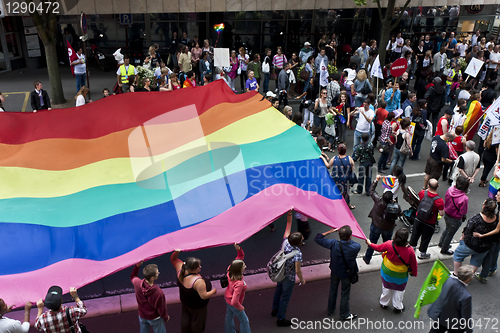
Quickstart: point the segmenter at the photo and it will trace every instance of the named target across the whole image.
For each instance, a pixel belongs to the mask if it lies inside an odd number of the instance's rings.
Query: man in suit
[[[51,106],[50,99],[47,92],[46,91],[42,89],[42,83],[38,80],[33,83],[35,88],[35,90],[31,92],[30,96],[31,104],[33,111],[33,112],[37,112],[39,110],[51,110]]]
[[[457,271],[457,275],[451,275],[446,281],[443,286],[440,294],[438,298],[428,309],[428,316],[437,322],[431,323],[431,329],[428,333],[447,332],[472,332],[472,328],[469,324],[472,312],[472,298],[466,286],[472,281],[474,273],[473,267],[469,265],[463,265]]]

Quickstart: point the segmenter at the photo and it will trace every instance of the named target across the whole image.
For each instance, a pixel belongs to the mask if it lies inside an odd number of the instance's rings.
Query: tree
[[[402,18],[404,12],[408,7],[411,1],[412,0],[407,0],[401,10],[396,19],[394,23],[392,23],[396,0],[388,0],[385,15],[383,15],[383,10],[381,6],[381,0],[373,0],[377,5],[380,18],[382,25],[381,35],[380,39],[379,48],[379,57],[381,66],[384,66],[385,62],[386,52],[386,47],[389,40],[389,36],[392,30],[396,28]],[[366,0],[353,0],[357,6],[366,6]]]
[[[42,41],[44,47],[50,86],[51,88],[51,95],[53,104],[62,104],[66,102],[62,86],[57,55],[56,44],[57,12],[53,9],[57,8],[53,4],[59,1],[49,1],[35,2],[32,0],[27,0],[27,4],[34,4],[37,10],[33,11],[30,14],[37,29],[38,35]]]

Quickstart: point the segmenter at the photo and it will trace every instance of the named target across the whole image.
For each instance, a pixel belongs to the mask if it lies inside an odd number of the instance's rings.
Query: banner
[[[414,316],[417,320],[419,318],[422,306],[430,304],[436,301],[446,280],[447,280],[450,274],[449,270],[446,267],[440,260],[436,260],[434,264],[425,281],[421,289],[419,296],[415,305],[416,310],[415,311]]]
[[[69,42],[68,40],[67,42],[67,48],[69,59],[70,64],[74,61],[77,60],[78,60],[78,55],[77,57],[76,53]],[[74,72],[74,66],[70,66],[74,78],[75,75]]]
[[[384,79],[382,69],[380,63],[379,56],[378,54],[371,68],[370,75],[370,77],[376,77],[382,79]]]
[[[324,59],[322,59],[320,66],[320,86],[325,87],[328,85],[328,76],[329,76],[327,68],[327,63],[326,65]]]
[[[491,126],[495,126],[500,124],[500,98],[497,98],[495,101],[486,111],[485,119],[480,127],[477,132],[478,136],[479,136],[484,140],[485,140]]]
[[[484,63],[484,62],[476,58],[472,58],[469,63],[465,71],[465,74],[468,74],[474,77],[476,77]]]

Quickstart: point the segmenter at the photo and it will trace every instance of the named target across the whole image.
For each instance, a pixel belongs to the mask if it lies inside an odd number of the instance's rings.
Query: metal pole
[[[87,53],[86,42],[84,38],[83,44],[84,52],[85,52],[86,72],[87,88],[88,86],[89,90],[88,94],[89,100],[91,100],[90,83],[89,79],[88,64],[88,60]]]

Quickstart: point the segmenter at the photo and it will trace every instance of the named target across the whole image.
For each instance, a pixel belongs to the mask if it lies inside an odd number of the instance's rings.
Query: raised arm
[[[183,263],[183,261],[179,259],[178,260],[178,256],[181,251],[180,249],[176,249],[172,254],[170,259],[171,263],[174,267],[177,273],[178,272],[181,270]]]
[[[235,243],[234,246],[237,252],[237,258],[236,256],[235,260],[244,260],[244,256],[245,256],[244,252],[240,246],[238,245],[240,244]]]
[[[285,232],[283,235],[283,239],[288,238],[289,235],[290,237],[290,232],[292,229],[292,210],[290,209],[286,217],[286,225]]]

